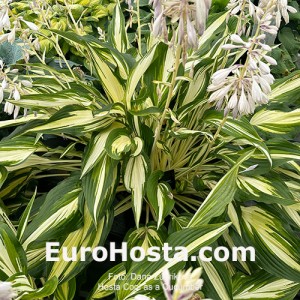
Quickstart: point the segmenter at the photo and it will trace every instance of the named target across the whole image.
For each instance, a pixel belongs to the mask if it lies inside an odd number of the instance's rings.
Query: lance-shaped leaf
[[[278,134],[284,134],[288,133],[296,127],[300,126],[300,108],[292,111],[288,112],[268,110],[261,110],[256,113],[251,119],[251,124],[265,131]]]
[[[202,276],[204,280],[205,284],[202,290],[205,293],[206,297],[210,297],[211,299],[218,300],[232,300],[232,283],[230,274],[224,263],[219,262],[213,259],[212,261],[201,261],[198,257],[198,261],[201,267],[203,267],[203,271],[204,271]]]
[[[119,52],[124,53],[128,50],[130,43],[129,45],[128,37],[126,32],[124,15],[120,6],[119,0],[115,6],[115,7],[112,20],[109,25],[108,32],[108,38],[110,42]]]
[[[234,138],[238,140],[240,144],[251,144],[260,150],[270,162],[272,166],[272,160],[268,149],[262,138],[260,137],[255,129],[249,122],[245,117],[238,119],[227,119],[225,123],[222,127],[221,131],[229,136]],[[219,126],[223,118],[221,114],[217,112],[209,112],[205,118],[206,121],[211,122]]]
[[[187,227],[193,227],[197,226],[201,224],[205,224],[209,223],[212,218],[219,216],[223,213],[229,203],[233,200],[237,187],[236,183],[239,167],[239,166],[253,154],[253,151],[248,152],[228,171],[211,191],[207,197],[193,217]]]
[[[7,173],[8,173],[6,168],[2,166],[0,166],[0,188],[1,188],[7,177]]]
[[[263,270],[261,270],[250,276],[247,276],[243,274],[235,274],[233,281],[233,300],[246,300],[251,299],[264,300],[268,299],[285,300],[293,300],[297,294],[300,288],[300,284],[286,279],[276,277],[268,273]]]
[[[114,199],[115,191],[117,186],[119,182],[119,172],[118,161],[112,159],[105,153],[100,160],[87,175],[84,176],[82,180],[82,185],[88,208],[95,225],[96,225],[101,218],[105,215],[107,209],[111,206]]]
[[[70,280],[58,285],[58,286],[54,294],[55,299],[58,300],[71,300],[74,298],[76,291],[76,279],[74,278]]]
[[[165,240],[166,240],[167,236],[166,230],[163,226],[159,229],[158,230],[154,224],[151,224],[144,227],[141,227],[134,230],[128,232],[125,239],[127,243],[128,249],[130,249],[136,246],[140,246],[141,247],[147,252],[147,251],[150,247],[157,246],[162,247]]]
[[[13,166],[19,164],[24,161],[33,153],[38,149],[45,150],[45,148],[41,147],[40,143],[35,143],[35,139],[30,137],[26,137],[22,136],[23,137],[18,137],[11,139],[4,140],[0,142],[0,165],[7,166]]]
[[[142,210],[143,199],[145,192],[145,185],[149,170],[149,166],[148,159],[145,154],[142,153],[136,156],[130,156],[126,164],[124,169],[123,176],[124,184],[127,190],[132,193],[133,207],[135,217],[135,221],[138,228],[139,222]]]
[[[17,273],[22,272],[26,273],[27,269],[27,262],[26,255],[22,247],[16,237],[14,233],[9,227],[9,226],[1,222],[0,223],[0,280],[5,280],[10,277]]]
[[[98,134],[94,134],[90,140],[86,150],[85,151],[83,159],[83,164],[81,177],[82,177],[94,167],[102,158],[105,152],[105,145],[108,137],[111,131],[116,128],[121,128],[124,126],[119,123],[116,122],[106,129],[102,130]]]
[[[157,218],[157,227],[159,228],[167,215],[171,212],[174,206],[175,202],[169,186],[164,182],[159,183],[159,179],[161,179],[163,175],[163,171],[154,171],[150,176],[147,182],[147,198],[154,210],[156,214]]]
[[[126,100],[127,108],[131,109],[131,105],[132,97],[137,86],[143,75],[153,61],[155,57],[156,51],[158,44],[157,44],[139,61],[138,61],[132,70],[128,79],[127,87],[125,96]]]
[[[116,281],[120,286],[120,290],[117,291],[117,300],[122,300],[131,299],[135,294],[145,292],[144,287],[155,284],[160,285],[159,281],[157,280],[164,270],[172,268],[177,270],[181,269],[184,265],[183,259],[186,259],[182,255],[181,251],[175,250],[175,247],[180,246],[185,248],[188,255],[196,253],[201,247],[209,245],[218,239],[227,229],[230,225],[230,223],[222,224],[206,225],[195,228],[187,228],[175,233],[171,234],[166,241],[167,245],[173,249],[168,251],[167,252],[168,261],[167,262],[163,259],[154,262],[145,260],[137,263],[133,263],[124,280]],[[148,277],[146,279],[137,278],[132,278],[130,274],[142,274]],[[122,288],[125,283],[135,288],[133,289],[128,289]],[[165,255],[161,252],[162,259]]]
[[[65,240],[61,245],[58,255],[58,261],[54,262],[50,273],[49,278],[55,277],[59,278],[61,284],[62,283],[71,279],[84,269],[92,260],[92,252],[86,253],[86,261],[81,261],[81,253],[80,249],[90,247],[93,249],[98,246],[103,246],[111,227],[113,219],[112,212],[107,210],[107,214],[101,220],[97,222],[97,226],[95,227],[88,211],[87,206],[84,206],[84,225],[79,229],[69,234]],[[64,260],[63,255],[63,248],[67,249],[67,253],[68,257],[72,257],[72,247],[76,247],[76,257],[75,261],[68,261]]]
[[[120,129],[115,129],[110,132],[108,137],[106,141],[105,149],[106,149],[108,155],[112,158],[116,160],[120,160],[124,154],[130,151],[133,145],[133,141],[128,130],[124,128],[118,128]]]
[[[81,216],[79,209],[79,200],[81,189],[79,186],[79,176],[75,175],[63,181],[50,191],[47,195],[44,203],[41,207],[37,215],[33,219],[31,223],[27,226],[22,236],[21,242],[26,250],[44,248],[45,242],[53,239],[57,239],[61,236],[66,234],[71,231],[73,231],[81,220],[80,216]]]
[[[259,202],[270,203],[276,203],[284,205],[290,205],[296,203],[294,198],[287,185],[277,176],[274,173],[273,176],[266,177],[260,176],[254,177],[238,176],[238,185],[240,190],[238,196],[241,201],[254,200]]]
[[[83,133],[93,131],[97,129],[102,129],[107,127],[115,120],[109,115],[109,111],[105,110],[99,112],[94,114],[92,110],[86,109],[84,107],[76,105],[68,105],[59,110],[59,111],[50,117],[48,121],[44,124],[33,128],[28,131],[35,132],[39,132],[52,134],[59,133],[67,133],[71,134],[78,135],[78,133]]]
[[[41,299],[52,295],[57,287],[58,281],[56,277],[54,277],[50,280],[46,281],[44,285],[40,288],[36,288],[34,284],[32,283],[32,279],[28,276],[25,275],[21,273],[16,273],[6,281],[11,282],[13,290],[17,292],[18,296],[17,300],[18,299],[32,300],[33,299]]]
[[[123,263],[122,263],[115,266],[102,275],[95,286],[89,298],[87,299],[92,300],[97,299],[101,299],[113,294],[114,292],[114,288],[115,284],[119,277],[120,277],[126,274],[126,269]]]
[[[299,242],[293,233],[284,228],[284,224],[281,222],[280,218],[266,210],[259,207],[255,207],[241,207],[242,211],[242,217],[241,221],[242,227],[242,233],[247,242],[256,249],[256,256],[258,265],[268,272],[278,277],[282,277],[295,282],[300,282],[300,259],[299,252],[297,251]]]

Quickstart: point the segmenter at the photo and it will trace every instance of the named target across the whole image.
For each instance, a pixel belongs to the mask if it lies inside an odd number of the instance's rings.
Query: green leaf
[[[299,242],[295,235],[288,232],[280,218],[266,210],[259,207],[241,207],[242,213],[241,226],[242,224],[242,233],[248,243],[256,249],[256,254],[257,264],[269,273],[281,278],[284,278],[296,282],[300,282],[300,258],[299,253],[297,250]]]
[[[122,263],[115,266],[102,275],[95,286],[89,298],[88,297],[89,300],[100,299],[104,298],[110,295],[114,294],[115,290],[114,288],[116,282],[118,278],[126,274],[126,270],[124,264]]]
[[[263,270],[261,270],[249,276],[242,274],[237,273],[234,277],[233,284],[233,300],[249,300],[253,299],[260,300],[269,300],[273,299],[282,300],[293,300],[297,294],[299,290],[300,286],[299,284],[289,280],[276,277],[268,273]]]
[[[0,58],[6,65],[10,65],[14,64],[18,61],[23,58],[23,51],[22,47],[18,44],[19,42],[20,44],[21,40],[16,40],[16,41],[12,43],[8,42],[4,42],[0,44]]]
[[[7,175],[8,173],[6,168],[2,166],[0,166],[0,189],[7,178]]]
[[[26,273],[27,269],[27,261],[26,256],[24,250],[17,239],[14,233],[6,224],[0,222],[0,280],[5,280],[9,277],[13,276],[15,273],[22,272]]]
[[[68,281],[76,276],[80,272],[92,261],[91,252],[87,253],[86,257],[86,261],[81,261],[81,253],[80,249],[90,247],[93,249],[99,246],[103,246],[111,227],[113,219],[111,211],[107,211],[107,215],[97,222],[97,226],[95,227],[88,211],[88,209],[85,205],[84,210],[84,223],[82,227],[75,231],[69,234],[65,240],[61,245],[58,256],[58,261],[54,262],[50,273],[49,278],[55,277],[59,278],[61,283]],[[75,244],[77,248],[76,255],[76,261],[65,261],[63,258],[62,249],[65,247],[68,251],[68,256],[71,257],[71,251]]]
[[[86,150],[84,154],[82,165],[82,171],[81,178],[87,173],[102,159],[103,155],[105,152],[105,145],[108,137],[111,131],[116,128],[122,128],[122,127],[121,123],[116,123],[116,122],[106,129],[102,130],[98,133],[97,134],[93,134],[92,138],[90,140]]]
[[[78,133],[84,133],[108,127],[114,120],[109,114],[109,112],[104,110],[104,111],[94,114],[92,110],[86,109],[80,106],[73,105],[69,105],[64,107],[50,117],[48,121],[43,125],[38,126],[31,129],[28,131],[35,132],[39,132],[52,134],[59,133],[67,133],[71,134],[78,135]]]
[[[145,192],[145,184],[148,176],[149,170],[149,166],[148,159],[145,154],[142,153],[136,156],[131,156],[128,160],[125,166],[123,174],[124,185],[127,190],[132,193],[133,207],[135,218],[136,225],[138,228],[141,214],[142,210],[143,199]]]
[[[167,184],[163,182],[159,183],[159,179],[161,179],[163,175],[163,171],[154,171],[150,176],[147,182],[147,198],[154,210],[156,214],[157,218],[157,228],[159,228],[163,222],[165,217],[171,212],[174,206],[175,202],[170,188]]]
[[[254,200],[259,202],[270,203],[276,203],[284,205],[290,205],[296,203],[294,198],[287,185],[277,176],[274,173],[273,176],[266,177],[260,176],[253,177],[249,177],[238,175],[238,183],[239,187],[243,192],[240,193],[239,197],[242,201],[249,200]]]
[[[110,132],[108,137],[106,141],[105,148],[107,152],[108,155],[112,158],[116,160],[120,160],[124,154],[125,154],[131,150],[133,141],[128,130],[124,128],[120,128],[118,129],[114,129]]]
[[[56,289],[58,283],[58,279],[55,277],[54,277],[47,281],[46,281],[45,285],[41,288],[40,288],[33,292],[26,294],[22,296],[22,300],[27,300],[38,299],[42,298],[47,297],[53,294]]]
[[[58,286],[54,294],[55,300],[71,300],[74,298],[76,291],[76,279],[74,278],[70,280],[58,285]]]
[[[129,269],[124,281],[123,279],[116,282],[120,285],[120,290],[117,291],[117,300],[133,299],[131,298],[138,293],[146,293],[143,289],[145,286],[153,284],[158,284],[157,279],[165,269],[175,267],[182,267],[184,264],[182,260],[184,258],[174,248],[178,246],[186,247],[188,255],[195,253],[202,247],[210,244],[217,240],[219,236],[225,232],[230,225],[230,223],[225,224],[206,225],[193,228],[187,228],[175,233],[171,234],[166,241],[172,249],[169,254],[170,261],[167,262],[163,259],[153,262],[145,260],[131,265],[133,266]],[[130,278],[131,274],[142,274],[148,277],[143,280],[136,278]],[[126,289],[122,288],[125,283],[135,288],[133,289]]]
[[[111,206],[114,199],[115,191],[118,185],[119,181],[119,173],[118,162],[109,157],[107,154],[104,154],[101,159],[93,168],[89,173],[82,178],[82,186],[88,208],[95,225],[105,214],[107,209]]]
[[[119,0],[115,6],[115,7],[112,20],[111,21],[108,28],[108,38],[110,42],[119,52],[124,53],[127,51],[130,45],[128,39],[125,26],[125,19],[122,11],[120,5]]]
[[[279,111],[261,110],[256,113],[251,119],[250,123],[255,126],[265,131],[278,134],[282,134],[289,133],[293,129],[298,126],[300,126],[300,109],[298,109],[288,112]]]
[[[21,163],[24,161],[33,153],[40,147],[40,144],[35,144],[35,139],[30,137],[19,137],[11,139],[3,140],[0,143],[0,165],[5,166],[13,166]]]
[[[235,164],[227,173],[217,184],[211,191],[207,197],[193,217],[187,227],[194,227],[203,224],[209,223],[212,218],[219,216],[223,213],[229,203],[233,200],[237,187],[236,183],[239,167],[239,166],[254,153],[251,151],[243,157],[241,157],[240,161]]]

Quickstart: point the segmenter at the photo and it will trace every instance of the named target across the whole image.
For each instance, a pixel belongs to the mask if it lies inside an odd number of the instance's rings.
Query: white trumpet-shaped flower
[[[11,282],[1,282],[0,280],[0,299],[3,300],[11,300],[18,296],[17,295],[14,291],[12,287],[12,286]]]

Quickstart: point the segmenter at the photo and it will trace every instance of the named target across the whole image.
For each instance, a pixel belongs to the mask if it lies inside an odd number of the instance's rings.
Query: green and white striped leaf
[[[59,278],[60,283],[66,282],[73,278],[86,267],[88,263],[92,261],[91,252],[87,253],[86,261],[81,261],[81,254],[80,248],[84,248],[91,247],[92,249],[98,246],[103,246],[111,227],[113,219],[111,211],[107,211],[107,215],[97,222],[96,229],[89,213],[86,205],[84,208],[84,223],[82,227],[75,231],[69,234],[65,241],[61,245],[58,256],[58,261],[54,262],[50,273],[49,278],[55,277]],[[68,257],[71,257],[72,247],[77,246],[76,261],[65,261],[63,258],[63,248],[67,249],[67,253]]]
[[[95,286],[89,298],[88,297],[89,300],[100,299],[104,298],[113,294],[114,294],[116,287],[115,289],[115,284],[119,277],[120,277],[126,274],[126,269],[123,263],[122,263],[115,266],[102,275]]]
[[[6,168],[2,166],[0,166],[0,189],[7,178],[7,175],[8,173]]]
[[[94,134],[90,140],[84,155],[83,159],[82,168],[82,172],[81,177],[82,177],[93,168],[95,164],[96,164],[102,159],[103,155],[105,152],[105,145],[108,137],[111,131],[116,128],[122,128],[123,126],[119,123],[116,122],[106,129],[102,130],[97,134]]]
[[[145,154],[142,153],[136,156],[131,156],[128,160],[125,166],[123,174],[123,179],[125,187],[132,194],[133,208],[134,213],[135,217],[136,226],[138,227],[141,214],[142,211],[143,199],[145,192],[145,184],[148,176],[149,170],[149,166],[148,159]]]
[[[74,278],[70,280],[58,285],[58,286],[54,294],[54,300],[70,300],[74,299],[75,294],[76,290],[76,279]]]
[[[120,289],[116,292],[117,300],[122,300],[131,299],[135,294],[145,292],[143,289],[144,286],[154,284],[159,284],[156,280],[165,269],[175,268],[178,270],[184,266],[183,257],[179,253],[174,250],[176,246],[186,247],[188,254],[196,253],[202,247],[210,244],[217,240],[227,229],[230,225],[230,223],[222,224],[206,225],[195,228],[187,228],[175,233],[171,234],[165,242],[174,249],[169,252],[170,261],[167,262],[162,259],[158,261],[152,262],[145,260],[137,263],[133,263],[124,280],[117,281],[117,284],[121,284]],[[146,275],[147,279],[142,280],[138,278],[131,279],[130,276],[133,273]],[[136,288],[133,289],[125,289],[121,287],[126,283]]]
[[[44,248],[45,242],[53,239],[57,239],[62,236],[75,229],[80,221],[79,200],[81,189],[79,186],[79,176],[73,176],[63,181],[50,191],[47,195],[44,203],[37,214],[26,228],[21,240],[23,246],[25,250]]]
[[[124,128],[119,128],[121,129],[114,129],[110,132],[108,137],[106,141],[105,149],[106,149],[108,155],[112,158],[116,160],[120,160],[124,154],[125,154],[130,151],[133,145],[133,141],[128,130]]]
[[[154,210],[156,214],[157,220],[157,229],[161,226],[163,222],[165,217],[171,212],[174,206],[175,202],[173,198],[173,195],[171,191],[169,186],[165,183],[159,181],[163,175],[163,171],[154,171],[150,176],[147,182],[147,198]]]
[[[199,265],[203,268],[203,272],[204,271],[202,276],[204,280],[205,284],[202,290],[205,294],[205,296],[215,300],[232,300],[232,286],[231,277],[229,272],[224,264],[215,260],[210,261],[202,261],[198,258]]]
[[[92,110],[86,109],[81,106],[73,105],[68,105],[59,110],[58,112],[51,116],[47,122],[43,125],[38,126],[31,129],[28,131],[35,132],[39,132],[52,134],[59,133],[67,133],[71,134],[78,135],[78,133],[84,133],[108,127],[114,120],[109,114],[109,111],[105,110],[101,112],[94,114]]]
[[[276,277],[262,270],[250,276],[247,276],[243,274],[236,274],[233,281],[233,300],[248,300],[250,299],[263,300],[275,299],[280,300],[293,300],[297,294],[300,288],[300,284],[286,279]]]
[[[295,200],[287,185],[278,177],[274,175],[268,177],[259,176],[253,177],[249,177],[238,175],[238,185],[240,190],[239,197],[240,201],[253,200],[260,202],[269,203],[276,203],[284,205],[290,205],[295,203]]]
[[[119,52],[124,53],[127,51],[130,45],[126,31],[125,24],[125,20],[124,15],[121,9],[119,1],[118,1],[116,5],[114,10],[113,17],[109,25],[108,32],[108,38],[110,42]]]
[[[258,111],[251,119],[250,123],[255,126],[265,131],[278,134],[283,134],[288,133],[296,127],[300,126],[300,108],[292,111],[288,112],[279,111],[263,110]]]
[[[231,137],[238,140],[239,144],[243,145],[244,144],[250,144],[254,146],[260,150],[270,162],[272,166],[272,160],[268,149],[262,138],[260,137],[255,129],[249,122],[245,117],[243,117],[239,119],[230,119],[232,118],[227,119],[225,123],[222,128],[221,132],[222,132]],[[205,118],[206,121],[211,122],[218,126],[219,126],[223,118],[222,114],[215,112],[209,112]]]
[[[21,163],[24,161],[39,148],[43,151],[44,149],[39,143],[35,145],[35,139],[30,137],[18,137],[12,139],[2,140],[0,143],[0,165],[5,166],[13,166]]]
[[[155,246],[162,247],[165,240],[166,240],[167,236],[166,229],[162,227],[159,229],[153,224],[151,224],[144,227],[141,227],[131,231],[129,231],[125,239],[126,240],[128,249],[130,249],[137,246],[142,247],[147,253],[147,250],[151,247]]]
[[[93,220],[95,225],[97,225],[97,222],[106,214],[106,210],[111,207],[114,197],[116,188],[119,182],[119,172],[118,161],[116,161],[111,158],[105,153],[100,160],[93,168],[89,173],[82,178],[82,186],[86,201],[88,209]]]
[[[242,232],[247,242],[256,249],[256,253],[257,263],[265,270],[269,273],[275,276],[297,282],[300,282],[300,257],[298,249],[299,241],[294,234],[287,230],[279,217],[262,208],[253,206],[251,207],[241,207],[242,213],[242,217],[241,221],[242,227]]]
[[[233,200],[237,187],[236,183],[238,174],[239,166],[253,154],[253,151],[250,152],[241,157],[239,161],[227,172],[211,191],[193,217],[189,223],[187,227],[196,227],[196,226],[209,223],[212,218],[219,216],[223,213],[229,203]]]
[[[16,237],[14,233],[9,226],[1,222],[0,223],[0,280],[5,280],[10,277],[17,273],[22,272],[26,273],[27,269],[27,263],[26,256],[24,250],[19,242]]]
[[[128,79],[125,98],[126,100],[127,108],[131,110],[131,105],[132,97],[137,86],[143,75],[149,67],[153,61],[155,57],[157,48],[159,44],[155,44],[152,48],[140,61],[138,61],[132,70]]]

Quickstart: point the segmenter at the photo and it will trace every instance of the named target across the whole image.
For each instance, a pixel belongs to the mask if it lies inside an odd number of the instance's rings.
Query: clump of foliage
[[[59,241],[62,247],[96,247],[110,241],[115,222],[124,215],[135,224],[124,223],[126,234],[125,239],[131,247],[142,245],[146,250],[151,246],[162,246],[165,242],[172,246],[186,246],[191,256],[205,245],[229,247],[252,246],[256,249],[256,262],[243,261],[240,256],[237,262],[199,261],[181,262],[174,258],[170,261],[117,263],[108,271],[100,264],[97,270],[98,281],[85,299],[164,299],[163,289],[148,291],[142,287],[161,283],[155,279],[168,268],[173,274],[184,268],[202,268],[204,282],[201,297],[224,300],[231,299],[293,299],[300,287],[299,231],[300,191],[300,145],[293,141],[300,127],[299,91],[300,75],[299,70],[276,81],[269,68],[277,63],[271,56],[273,46],[267,42],[277,35],[282,15],[288,23],[288,12],[295,13],[295,9],[278,0],[253,2],[246,0],[230,0],[225,11],[219,11],[218,3],[214,3],[214,12],[209,13],[212,1],[152,1],[128,1],[126,15],[119,2],[115,5],[112,19],[101,39],[91,34],[94,30],[55,27],[50,21],[21,18],[17,10],[18,4],[3,2],[0,13],[1,42],[18,44],[23,50],[26,63],[0,64],[0,94],[6,112],[14,115],[14,119],[0,121],[0,128],[10,128],[10,133],[0,141],[0,280],[10,282],[9,293],[18,293],[18,299],[74,299],[80,292],[79,280],[91,262],[69,261],[45,262],[45,245],[46,241]],[[83,63],[79,66],[68,58],[64,49],[73,49]],[[52,51],[45,51],[39,47],[41,38],[51,45]],[[109,273],[126,276],[124,280],[109,280]],[[144,274],[148,279],[131,279],[131,273]],[[85,26],[98,27],[97,23],[87,17]],[[49,36],[39,29],[46,25]],[[196,271],[194,281],[199,281],[200,272]],[[153,14],[153,21],[147,16],[150,10]],[[133,290],[125,289],[126,285],[135,286]],[[104,284],[112,289],[100,289]],[[41,5],[40,14],[45,13]]]

